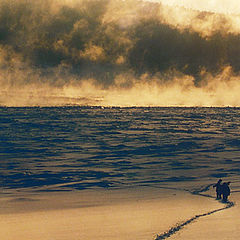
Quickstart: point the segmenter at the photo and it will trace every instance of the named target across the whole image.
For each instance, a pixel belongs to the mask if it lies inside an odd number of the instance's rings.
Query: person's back
[[[229,186],[230,182],[226,183],[225,181],[222,186],[223,201],[226,202],[227,202],[228,198],[228,197],[230,194],[230,190]]]
[[[230,187],[229,186],[230,182],[227,182],[226,187],[226,193],[228,197],[230,194]]]
[[[216,187],[216,197],[217,199],[221,199],[222,191],[222,183],[221,185],[222,179],[219,179],[217,183],[214,185],[212,186],[215,187]]]

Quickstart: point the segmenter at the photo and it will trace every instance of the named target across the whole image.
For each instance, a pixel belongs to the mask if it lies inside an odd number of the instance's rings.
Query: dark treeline
[[[217,74],[223,66],[230,65],[236,73],[240,70],[240,34],[225,35],[217,31],[210,36],[204,37],[197,33],[186,29],[181,31],[161,22],[161,14],[158,18],[154,15],[146,18],[140,15],[134,23],[123,26],[116,20],[105,20],[110,0],[93,0],[78,2],[73,5],[56,2],[48,0],[42,1],[34,1],[20,0],[10,1],[0,0],[0,42],[1,52],[5,51],[4,60],[0,65],[2,69],[7,67],[12,58],[18,58],[26,64],[46,73],[48,69],[58,68],[65,69],[71,73],[81,77],[91,76],[97,78],[105,84],[113,83],[114,75],[122,71],[130,70],[136,74],[164,72],[173,69],[194,76],[197,84],[200,72],[204,70]],[[161,8],[160,4],[144,3],[143,8]],[[123,14],[122,18],[127,17]]]

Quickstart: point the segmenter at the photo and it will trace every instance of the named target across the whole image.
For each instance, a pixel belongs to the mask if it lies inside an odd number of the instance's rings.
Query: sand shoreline
[[[75,240],[88,240],[92,239],[105,240],[127,240],[138,239],[140,240],[153,239],[167,231],[177,224],[185,221],[197,215],[203,214],[223,207],[223,204],[211,198],[194,195],[182,190],[142,187],[135,188],[98,191],[93,190],[57,193],[20,193],[13,195],[0,197],[1,208],[0,206],[0,236],[1,240],[27,239],[42,240],[64,240],[68,239]],[[194,224],[190,224],[186,229],[189,229],[199,221],[195,221]],[[186,231],[184,226],[184,231],[179,231],[180,235]],[[213,190],[209,189],[210,193],[214,194]],[[176,237],[178,233],[171,236]]]

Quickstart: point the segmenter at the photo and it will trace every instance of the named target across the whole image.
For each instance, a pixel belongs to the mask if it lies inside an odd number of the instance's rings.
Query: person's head
[[[227,185],[228,185],[232,182],[229,181],[228,183],[227,181]]]
[[[218,183],[221,183],[222,181],[222,179],[220,179],[219,178]]]

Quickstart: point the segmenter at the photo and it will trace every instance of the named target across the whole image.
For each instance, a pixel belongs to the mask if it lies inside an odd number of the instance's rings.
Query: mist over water
[[[239,26],[240,16],[209,12],[202,12],[181,7],[172,7],[157,3],[132,0],[124,1],[119,0],[67,1],[50,0],[44,1],[30,1],[26,0],[12,1],[0,0],[0,81],[1,87],[0,106],[60,106],[71,105],[112,106],[240,106],[239,94],[240,47],[240,30]]]

